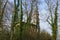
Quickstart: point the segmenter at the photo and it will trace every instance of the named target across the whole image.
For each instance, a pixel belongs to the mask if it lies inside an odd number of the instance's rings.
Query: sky
[[[40,26],[41,30],[45,30],[49,33],[52,34],[51,27],[46,20],[47,15],[49,15],[47,11],[46,12],[47,6],[44,0],[40,0],[43,2],[39,5],[39,9],[40,19]]]
[[[40,21],[40,28],[41,30],[45,30],[49,33],[52,34],[51,28],[49,24],[47,23],[49,22],[46,22],[45,18],[46,20],[46,15],[49,15],[45,13],[47,13],[46,9],[45,11],[46,6],[46,2],[45,4],[44,0],[41,0],[42,3],[39,5],[39,11],[40,17],[39,15]],[[13,2],[13,0],[8,0],[11,2]]]

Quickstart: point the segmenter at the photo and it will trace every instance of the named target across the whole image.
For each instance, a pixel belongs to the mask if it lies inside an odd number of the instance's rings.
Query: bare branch
[[[49,19],[49,15],[46,20],[51,26],[51,22],[47,19]]]

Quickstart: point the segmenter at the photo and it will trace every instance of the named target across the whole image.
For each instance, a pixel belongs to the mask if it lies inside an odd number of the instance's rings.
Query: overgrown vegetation
[[[57,0],[56,1],[56,2],[51,1],[53,0],[44,0],[46,3],[48,8],[49,9],[45,11],[48,11],[49,14],[48,17],[46,15],[47,20],[46,20],[50,25],[52,31],[52,35],[51,35],[45,31],[39,31],[41,30],[40,27],[41,27],[40,22],[41,19],[40,18],[39,20],[41,13],[38,12],[40,11],[39,8],[40,6],[39,5],[41,1],[39,0],[28,0],[30,1],[26,0],[14,0],[11,2],[8,0],[2,0],[4,1],[0,0],[0,40],[56,40],[57,39],[57,35],[58,23],[58,8],[59,4],[58,6],[59,1]],[[52,5],[51,6],[51,4],[52,4]]]

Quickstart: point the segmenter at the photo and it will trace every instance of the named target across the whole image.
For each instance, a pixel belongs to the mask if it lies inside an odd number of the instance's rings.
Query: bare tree
[[[19,0],[18,0],[14,0],[14,12],[12,16],[11,28],[11,35],[10,40],[14,40],[15,36],[14,38],[14,29],[16,26],[16,24],[18,20],[18,10],[19,4],[15,4],[17,3],[15,2],[18,1],[18,3],[19,3]]]
[[[53,0],[46,0],[47,6],[48,6],[48,10],[49,10],[50,16],[47,18],[47,21],[51,26],[52,27],[52,40],[56,40],[57,37],[57,27],[59,26],[57,24],[58,15],[57,15],[58,13],[57,12],[58,11],[58,0],[56,0],[56,3],[55,4],[53,4],[54,3]],[[49,19],[49,17],[51,18]],[[55,5],[55,6],[54,6]]]

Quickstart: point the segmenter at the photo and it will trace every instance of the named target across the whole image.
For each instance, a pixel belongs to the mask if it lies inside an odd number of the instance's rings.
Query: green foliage
[[[54,21],[54,25],[52,31],[53,36],[52,34],[52,40],[56,40],[57,36],[57,28],[58,28],[57,24],[58,20],[57,22],[58,18],[58,12],[57,14],[58,8],[58,0],[57,0],[56,5],[55,11],[54,16],[55,14],[54,18],[55,16]]]
[[[11,30],[7,31],[3,29],[3,31],[0,33],[0,40],[56,40],[56,35],[57,35],[57,20],[58,18],[57,18],[58,2],[56,3],[55,13],[54,13],[54,16],[55,18],[54,18],[54,21],[52,20],[51,23],[50,23],[52,27],[52,34],[53,34],[52,36],[49,34],[47,32],[43,31],[40,33],[40,28],[39,28],[39,18],[38,17],[40,16],[38,15],[37,18],[36,18],[38,22],[37,23],[36,25],[31,23],[31,21],[33,17],[32,16],[34,12],[33,13],[34,3],[35,3],[36,9],[35,11],[37,11],[36,13],[38,13],[38,6],[37,6],[37,1],[36,0],[34,1],[34,0],[32,1],[32,3],[31,3],[31,10],[28,12],[28,15],[27,15],[27,22],[23,22],[23,9],[22,9],[22,5],[24,5],[22,4],[22,0],[14,0],[14,12],[12,16],[12,21],[11,21]],[[5,3],[4,7],[2,8],[2,11],[0,10],[0,27],[4,27],[2,26],[2,23],[1,23],[3,18],[3,14],[5,10],[5,8],[8,1]],[[1,0],[0,0],[0,9],[1,9]],[[18,18],[18,13],[20,14],[19,16],[20,18]],[[18,9],[20,9],[19,12],[18,12]],[[18,3],[16,4],[16,2]],[[20,12],[20,13],[19,13]],[[37,15],[37,14],[36,14]],[[10,31],[10,32],[9,32]]]
[[[23,16],[22,5],[22,0],[18,1],[20,2],[20,30],[19,28],[20,32],[20,40],[22,40],[22,35],[23,27],[22,29],[23,25],[22,20],[23,20]]]

